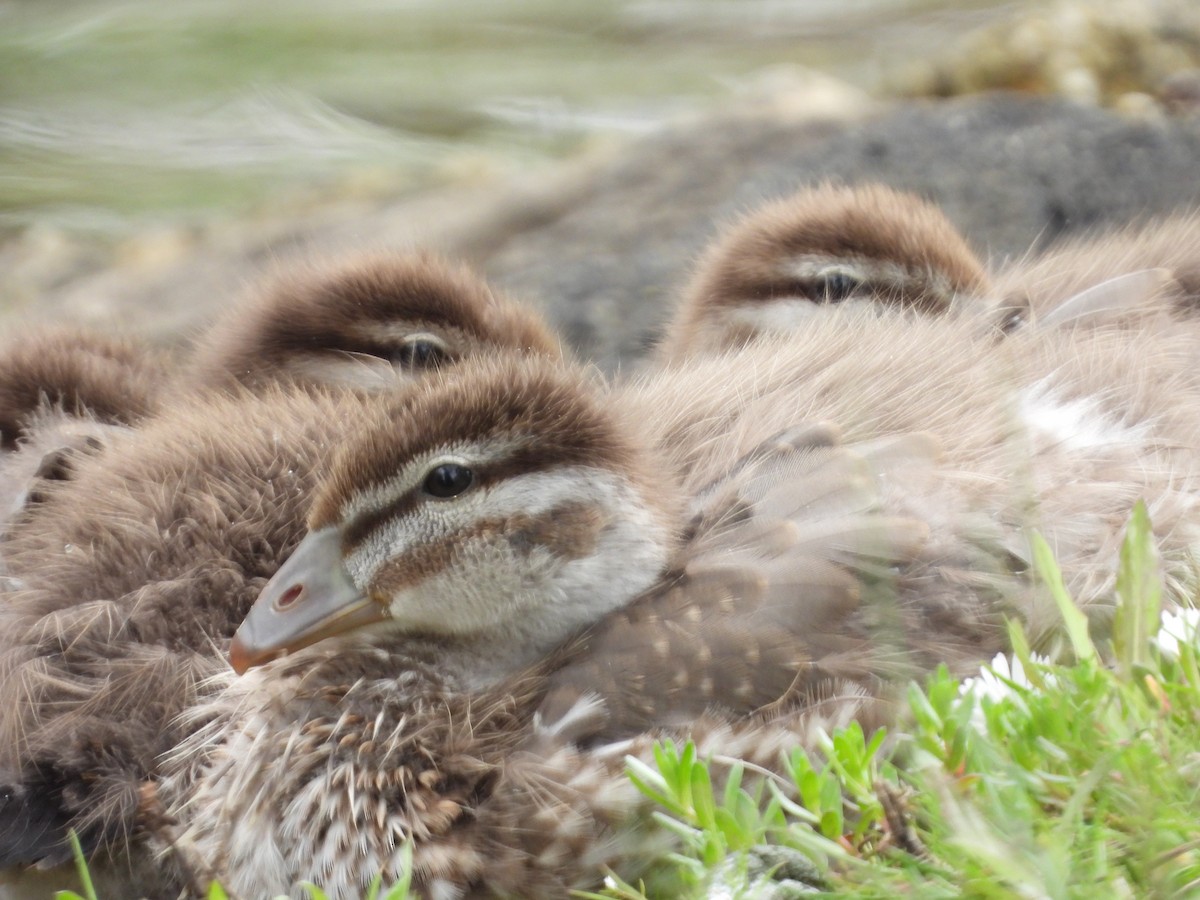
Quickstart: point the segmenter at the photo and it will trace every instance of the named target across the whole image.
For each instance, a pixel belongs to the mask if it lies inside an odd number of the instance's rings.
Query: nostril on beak
[[[285,611],[292,607],[301,597],[304,591],[303,584],[295,584],[289,588],[273,602],[273,606],[276,611]]]

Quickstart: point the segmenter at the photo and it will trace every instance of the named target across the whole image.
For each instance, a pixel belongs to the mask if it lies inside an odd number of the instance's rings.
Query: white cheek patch
[[[1019,416],[1031,433],[1050,444],[1068,451],[1078,451],[1107,447],[1138,447],[1144,444],[1148,435],[1147,425],[1132,426],[1126,425],[1109,416],[1095,398],[1064,400],[1056,396],[1049,379],[1043,379],[1021,393],[1019,401]]]
[[[822,303],[805,298],[786,298],[780,297],[758,305],[735,307],[728,316],[730,324],[754,331],[789,333],[800,330],[819,318],[834,315],[842,316],[876,310],[879,301],[871,298],[852,298],[833,304]]]

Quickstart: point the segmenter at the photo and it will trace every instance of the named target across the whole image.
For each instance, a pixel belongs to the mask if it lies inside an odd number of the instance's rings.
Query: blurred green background
[[[1003,15],[1011,3],[904,0],[291,0],[21,0],[0,3],[0,227],[39,224],[119,234],[157,222],[187,221],[281,204],[303,206],[332,195],[400,191],[485,171],[502,173],[572,152],[597,136],[637,133],[740,90],[778,63],[811,66],[873,90],[893,67],[946,46],[953,38]]]

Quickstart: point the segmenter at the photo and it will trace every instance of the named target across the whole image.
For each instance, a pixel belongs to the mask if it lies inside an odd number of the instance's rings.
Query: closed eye
[[[836,303],[846,299],[855,294],[863,284],[862,280],[845,272],[831,272],[820,279],[817,283],[816,298],[818,302]]]
[[[439,367],[450,360],[450,355],[445,345],[440,339],[428,334],[409,335],[389,357],[390,361],[406,370],[425,370]]]

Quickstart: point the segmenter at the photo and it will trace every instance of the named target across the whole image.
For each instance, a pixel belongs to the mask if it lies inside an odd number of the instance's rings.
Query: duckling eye
[[[467,467],[454,463],[443,463],[430,471],[425,480],[423,488],[426,493],[436,498],[447,498],[456,496],[467,490],[472,484],[474,479],[472,471]]]
[[[444,363],[448,358],[444,348],[437,342],[428,338],[414,338],[405,341],[392,357],[392,361],[407,369],[427,369],[437,367]]]
[[[850,296],[862,283],[858,278],[843,272],[833,272],[823,277],[824,298],[825,302],[839,302]]]

